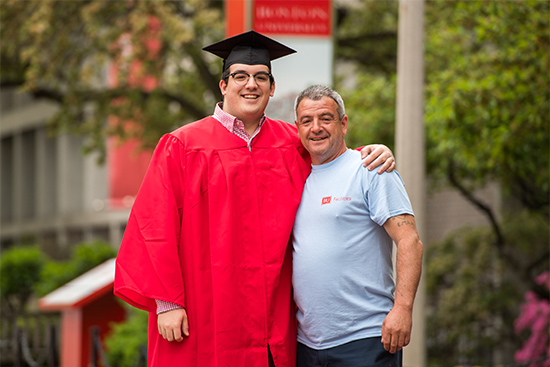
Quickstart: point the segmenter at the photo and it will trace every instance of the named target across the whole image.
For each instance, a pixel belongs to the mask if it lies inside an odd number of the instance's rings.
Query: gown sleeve
[[[117,258],[115,274],[114,291],[115,295],[136,307],[152,312],[156,312],[156,300],[166,301],[185,307],[185,294],[179,255],[179,247],[184,190],[183,177],[185,157],[182,143],[174,136],[168,134],[162,137],[153,154],[151,161],[132,209]]]

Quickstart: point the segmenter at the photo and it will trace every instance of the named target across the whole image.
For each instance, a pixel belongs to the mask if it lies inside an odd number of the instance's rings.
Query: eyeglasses
[[[272,74],[265,72],[259,72],[252,75],[241,71],[240,71],[229,74],[234,80],[236,84],[241,85],[248,83],[250,76],[254,76],[253,77],[255,81],[258,85],[264,85],[269,84],[272,78]]]

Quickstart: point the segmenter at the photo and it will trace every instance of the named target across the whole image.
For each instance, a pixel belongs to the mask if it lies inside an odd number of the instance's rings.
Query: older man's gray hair
[[[294,107],[295,113],[295,118],[297,122],[297,110],[300,103],[304,98],[310,99],[316,101],[320,100],[324,97],[328,97],[332,99],[336,102],[338,115],[340,120],[344,117],[345,113],[345,108],[343,100],[341,96],[336,92],[330,88],[326,86],[322,85],[312,85],[301,92],[296,98]]]

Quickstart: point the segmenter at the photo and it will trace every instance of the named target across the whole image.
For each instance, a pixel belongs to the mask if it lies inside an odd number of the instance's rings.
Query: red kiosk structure
[[[109,323],[114,322],[122,322],[126,316],[124,308],[117,300],[113,294],[115,259],[110,259],[45,296],[39,300],[40,310],[52,312],[61,312],[61,332],[60,367],[88,367],[91,356],[91,329],[95,327],[99,328],[99,336],[101,341],[110,330]]]

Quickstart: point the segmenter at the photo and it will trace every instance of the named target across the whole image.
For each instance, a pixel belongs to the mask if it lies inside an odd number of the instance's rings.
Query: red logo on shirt
[[[322,205],[327,204],[329,204],[331,202],[331,198],[333,197],[330,196],[328,197],[326,197],[322,198]]]

